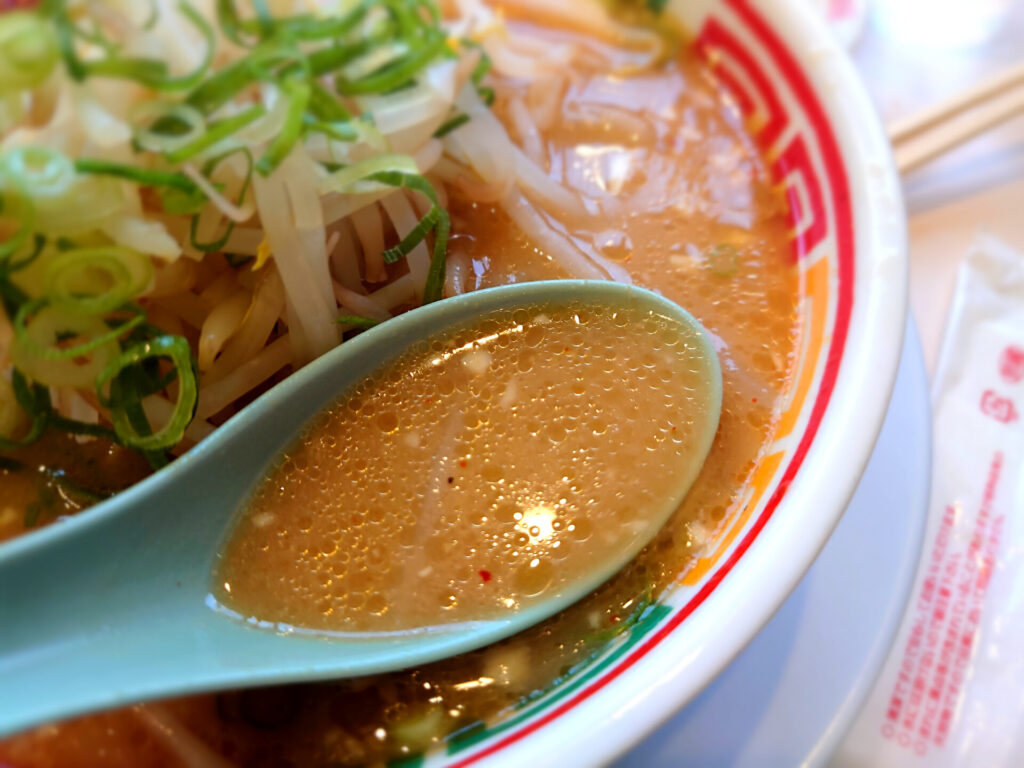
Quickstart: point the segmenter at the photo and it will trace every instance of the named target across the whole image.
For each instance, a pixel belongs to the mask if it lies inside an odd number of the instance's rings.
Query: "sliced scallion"
[[[356,185],[361,182],[377,180],[370,178],[382,173],[393,173],[395,177],[418,174],[418,169],[413,159],[409,155],[385,154],[371,157],[335,171],[321,182],[321,190],[326,191],[334,191],[344,193],[354,193],[368,191]],[[395,186],[386,181],[381,183],[390,186]]]
[[[431,262],[424,288],[423,303],[427,304],[442,299],[446,264],[447,243],[450,231],[450,218],[447,212],[439,206],[436,192],[425,178],[417,174],[410,174],[391,171],[384,171],[371,175],[368,179],[401,188],[405,188],[421,193],[430,200],[432,207],[421,222],[429,220],[434,228],[434,241]],[[402,258],[425,238],[426,234],[422,226],[418,226],[395,247],[385,250],[383,254],[385,261],[392,261]]]
[[[247,159],[247,169],[245,177],[239,191],[235,204],[240,205],[243,201],[250,187],[254,165],[252,154],[246,147],[237,147],[209,160],[203,168],[203,174],[211,179],[222,161],[235,154],[241,154]],[[214,240],[205,242],[197,240],[197,233],[199,218],[199,213],[193,215],[190,227],[190,238],[192,246],[197,250],[203,252],[216,252],[222,249],[232,234],[235,224],[234,220],[229,221],[222,235]]]
[[[150,360],[161,359],[169,360],[177,372],[178,390],[177,400],[167,424],[152,434],[142,434],[145,430],[132,423],[129,413],[130,405],[141,406],[140,399],[137,395],[128,401],[119,403],[110,398],[106,398],[105,405],[110,406],[111,420],[118,438],[122,444],[140,451],[160,451],[169,449],[180,441],[193,416],[198,394],[196,377],[193,365],[190,346],[183,337],[162,335],[152,339],[136,344],[123,352],[105,366],[96,379],[97,390],[101,391],[117,377],[121,377],[125,372]]]
[[[206,131],[206,123],[203,115],[197,108],[185,103],[158,101],[147,101],[135,110],[135,119],[150,123],[146,128],[135,128],[135,143],[143,150],[167,154],[193,144],[202,137]]]
[[[334,320],[337,324],[353,326],[359,328],[368,329],[380,324],[381,321],[361,316],[351,315],[341,315]]]
[[[53,305],[73,311],[96,315],[111,312],[141,293],[152,279],[153,267],[148,257],[127,248],[113,246],[105,246],[95,248],[70,250],[60,254],[48,264],[46,274],[47,296]]]
[[[311,89],[308,107],[311,114],[316,120],[327,123],[349,122],[353,116],[340,102],[336,96],[332,94],[317,80],[310,81]]]
[[[340,77],[336,81],[336,87],[339,93],[345,95],[356,95],[376,93],[385,93],[396,89],[404,85],[421,69],[440,54],[447,45],[443,36],[437,35],[403,58],[379,71],[357,80],[347,81]]]
[[[19,439],[13,439],[9,437],[0,438],[0,448],[8,450],[30,444],[36,441],[47,429],[52,411],[50,396],[47,388],[37,383],[30,384],[23,373],[15,367],[11,373],[11,386],[18,404],[31,421],[29,428],[25,435]]]
[[[117,338],[123,335],[128,326],[140,324],[144,319],[139,314],[113,330],[97,316],[69,312],[45,305],[45,299],[26,302],[19,308],[14,321],[15,338],[10,350],[11,359],[14,365],[35,381],[48,386],[64,386],[87,389],[93,385],[96,376],[107,362],[116,356],[119,349]],[[68,338],[79,340],[70,346],[61,346]]]
[[[39,14],[26,11],[10,11],[0,14],[0,92],[19,91],[36,87],[50,75],[60,55],[54,30]]]
[[[78,172],[91,174],[112,176],[132,181],[144,186],[159,188],[164,187],[176,189],[182,192],[193,194],[200,191],[197,185],[186,175],[182,173],[149,169],[122,163],[90,158],[80,158],[75,161],[75,167]]]
[[[56,197],[66,193],[75,180],[75,166],[68,157],[57,151],[41,145],[30,145],[9,150],[0,157],[0,172],[13,179],[32,197]]]
[[[184,162],[212,147],[266,114],[265,108],[261,105],[256,105],[210,125],[202,136],[194,141],[166,154],[166,159],[172,163]]]
[[[112,327],[93,315],[68,311],[55,306],[49,306],[49,298],[42,298],[27,302],[20,308],[13,321],[16,343],[26,353],[39,359],[69,361],[86,356],[114,341],[145,321],[144,313],[133,307],[131,318]],[[62,340],[68,338],[81,338],[85,340],[72,345],[61,346]]]
[[[269,176],[288,155],[301,136],[304,115],[309,101],[311,90],[308,82],[297,80],[287,80],[283,85],[284,92],[289,101],[284,122],[280,131],[256,164],[256,169],[261,175]]]
[[[433,135],[436,138],[441,138],[469,122],[471,118],[466,113],[457,113],[438,128]]]

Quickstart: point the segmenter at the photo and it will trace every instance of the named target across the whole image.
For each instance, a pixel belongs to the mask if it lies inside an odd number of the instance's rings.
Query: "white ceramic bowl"
[[[764,455],[744,509],[732,520],[726,521],[706,556],[660,606],[585,668],[505,722],[450,745],[447,753],[427,759],[428,765],[586,765],[606,762],[640,740],[708,684],[758,632],[808,569],[843,512],[873,448],[895,379],[906,314],[905,224],[898,180],[884,133],[854,69],[810,7],[797,0],[672,0],[668,7],[694,35],[694,45],[753,124],[760,126],[755,136],[790,201],[803,297],[803,330],[798,369],[773,443]]]

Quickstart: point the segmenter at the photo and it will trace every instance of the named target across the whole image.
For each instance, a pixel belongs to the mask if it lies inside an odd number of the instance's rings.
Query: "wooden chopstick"
[[[1024,62],[983,82],[962,93],[889,126],[888,133],[893,144],[897,167],[901,173],[909,172],[952,148],[1024,111]]]

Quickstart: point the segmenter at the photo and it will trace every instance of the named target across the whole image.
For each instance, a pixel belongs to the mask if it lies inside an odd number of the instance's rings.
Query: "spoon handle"
[[[201,601],[209,586],[204,581],[219,533],[196,530],[192,535],[168,536],[166,519],[175,520],[191,505],[217,503],[188,470],[174,474],[185,481],[170,492],[162,482],[139,489],[89,518],[63,522],[23,540],[5,545],[0,561],[0,735],[43,720],[103,706],[107,698],[152,676],[149,669],[168,656],[171,622],[179,625],[206,608]],[[191,602],[196,606],[181,615]],[[73,525],[74,531],[60,530]]]

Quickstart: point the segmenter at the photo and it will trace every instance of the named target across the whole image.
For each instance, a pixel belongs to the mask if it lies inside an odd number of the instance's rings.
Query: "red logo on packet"
[[[1000,396],[994,391],[990,389],[984,392],[981,399],[980,408],[983,413],[1002,423],[1010,423],[1019,419],[1019,414],[1013,402],[1010,398]]]
[[[1000,374],[1007,383],[1013,384],[1021,382],[1024,378],[1024,348],[1014,345],[1010,345],[1005,348],[1001,354],[999,362]]]

